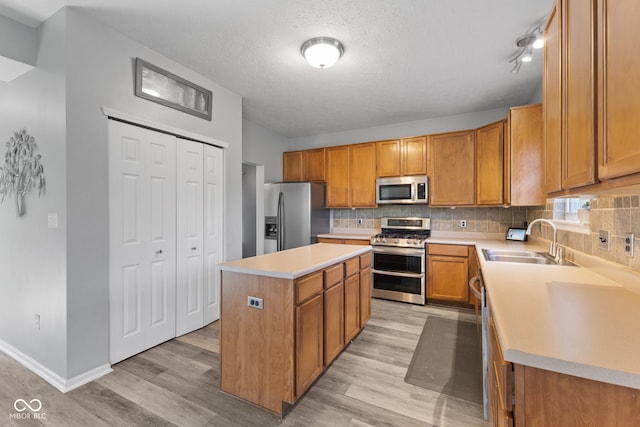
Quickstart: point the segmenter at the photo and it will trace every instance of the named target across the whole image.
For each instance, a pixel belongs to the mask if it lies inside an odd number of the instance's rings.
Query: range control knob
[[[409,245],[411,245],[415,242],[411,239],[407,239],[407,244]]]
[[[396,244],[399,243],[400,239],[395,239],[395,242]]]

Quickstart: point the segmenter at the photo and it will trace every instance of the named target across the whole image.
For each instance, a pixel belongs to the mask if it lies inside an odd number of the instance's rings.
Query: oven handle
[[[375,247],[371,248],[373,253],[387,254],[406,255],[420,256],[424,256],[426,252],[424,249],[403,248],[393,247]]]
[[[422,278],[424,277],[424,273],[421,274],[417,273],[408,273],[396,272],[372,269],[372,273],[376,273],[384,275],[403,277],[412,278]]]

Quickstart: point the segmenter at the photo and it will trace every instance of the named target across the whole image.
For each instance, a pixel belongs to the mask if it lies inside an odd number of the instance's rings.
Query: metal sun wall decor
[[[44,170],[41,161],[41,154],[35,155],[34,152],[37,146],[35,142],[35,138],[27,133],[25,128],[15,132],[13,136],[6,142],[7,150],[5,157],[4,167],[0,167],[0,195],[2,196],[0,203],[4,202],[5,197],[15,196],[16,216],[18,217],[23,216],[26,212],[25,196],[33,189],[37,187],[39,196],[44,192],[45,184]]]

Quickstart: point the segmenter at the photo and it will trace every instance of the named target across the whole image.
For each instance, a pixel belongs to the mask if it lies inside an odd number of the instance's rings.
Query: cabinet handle
[[[194,251],[198,248],[196,247],[192,247],[191,250]]]
[[[161,250],[157,250],[156,253],[156,255],[159,255],[163,253],[163,251]]]

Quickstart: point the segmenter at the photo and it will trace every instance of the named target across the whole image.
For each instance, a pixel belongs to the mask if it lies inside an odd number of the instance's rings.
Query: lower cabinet
[[[467,303],[469,299],[468,280],[469,282],[469,247],[465,246],[456,245],[428,244],[427,271],[428,276],[427,287],[427,297],[431,299]]]
[[[344,283],[341,279],[337,284],[335,284],[324,292],[324,366],[329,365],[343,349],[345,343],[344,336]]]
[[[354,274],[345,280],[344,293],[345,310],[344,311],[344,321],[345,342],[349,342],[356,336],[360,329],[360,317],[359,319],[360,303],[359,299],[360,293],[360,285],[359,274]]]
[[[323,353],[324,331],[323,294],[318,294],[306,302],[296,308],[296,390],[298,391],[295,396],[299,397],[302,391],[307,389],[322,372],[324,365],[324,351]]]

